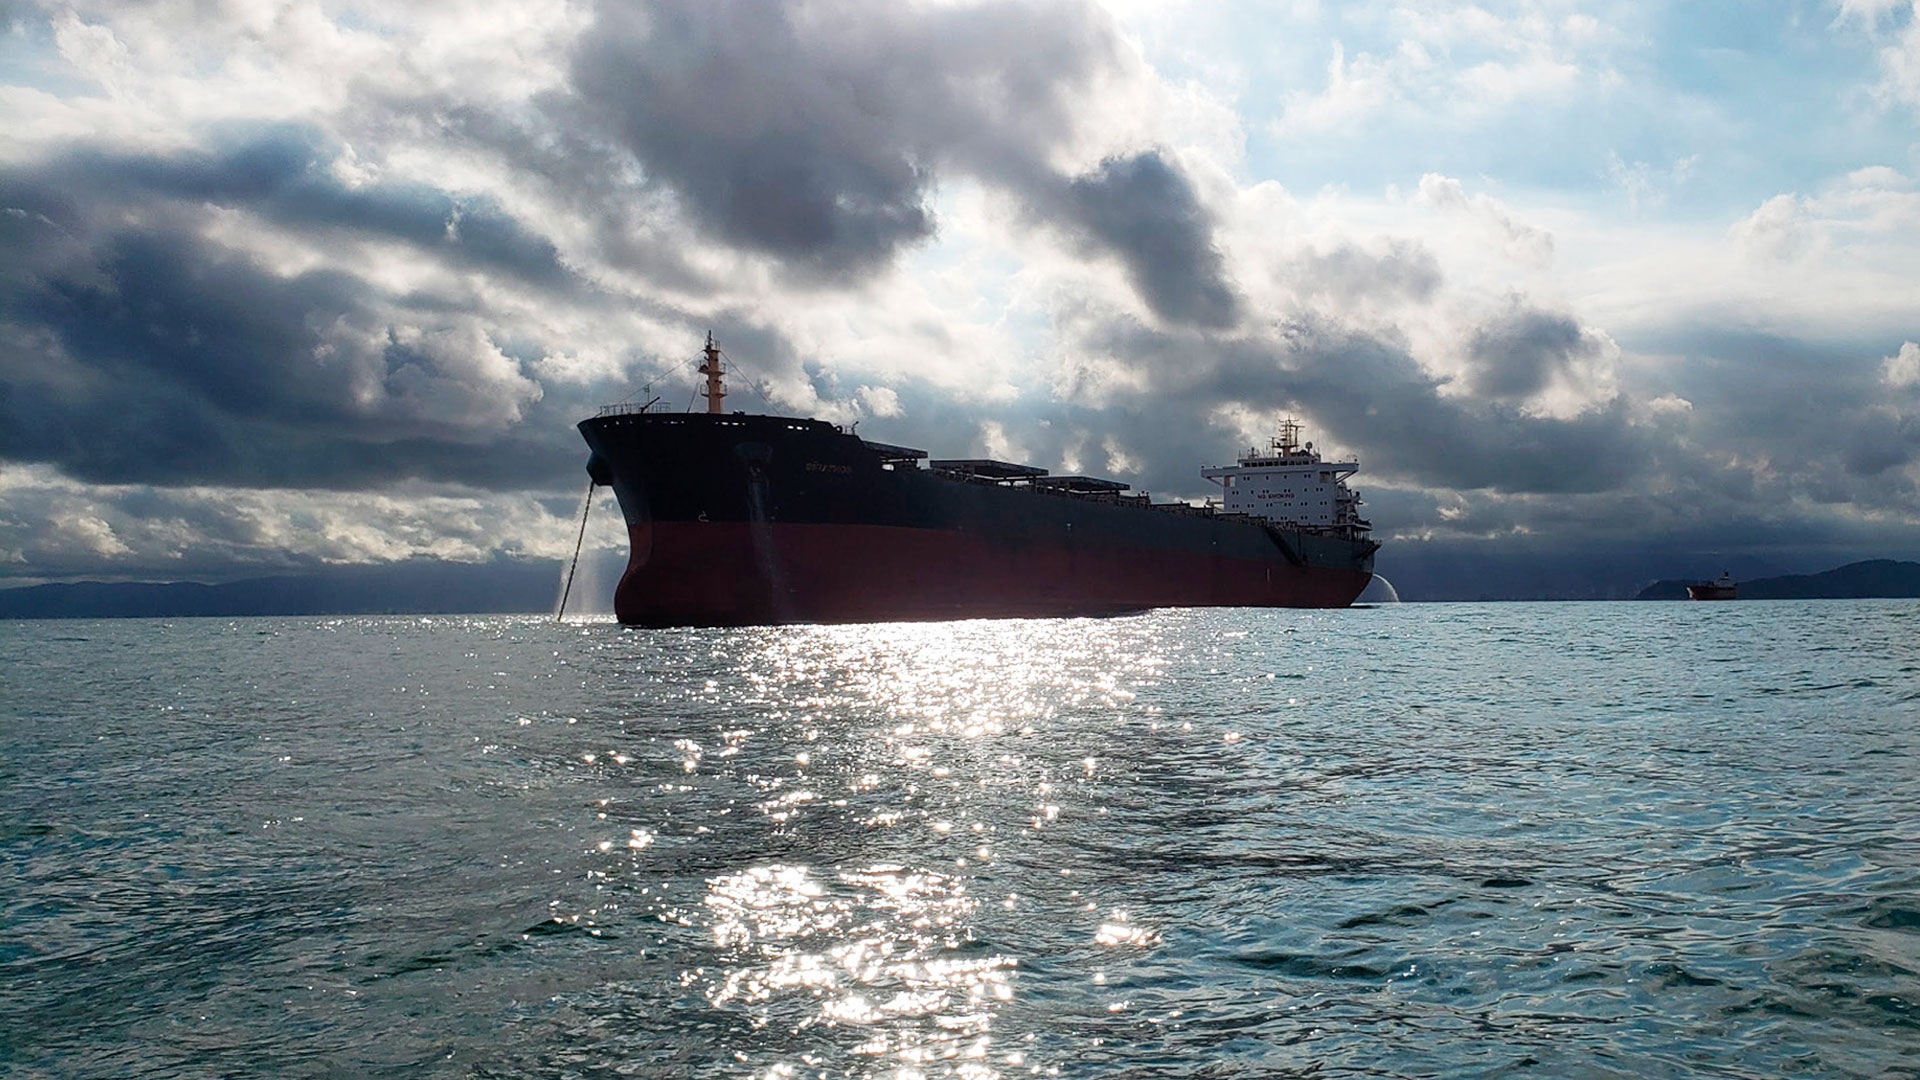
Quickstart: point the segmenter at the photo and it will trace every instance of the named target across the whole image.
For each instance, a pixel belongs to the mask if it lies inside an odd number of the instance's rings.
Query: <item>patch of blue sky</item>
[[[1128,14],[1153,66],[1173,82],[1196,81],[1235,107],[1248,139],[1244,170],[1251,179],[1274,179],[1299,194],[1332,187],[1365,195],[1438,171],[1509,198],[1525,193],[1604,216],[1700,221],[1735,221],[1775,194],[1813,191],[1855,169],[1881,164],[1912,173],[1913,115],[1878,100],[1879,42],[1854,20],[1839,21],[1837,6],[1779,0],[1753,3],[1562,6],[1488,5],[1488,9],[1398,4],[1207,8],[1179,27],[1149,14]]]
[[[1652,93],[1682,94],[1713,102],[1727,146],[1726,174],[1747,178],[1772,193],[1811,189],[1833,176],[1872,164],[1903,165],[1914,119],[1876,100],[1872,91],[1880,80],[1878,45],[1861,27],[1836,24],[1834,7],[1801,3],[1753,3],[1736,5],[1692,4],[1664,8],[1647,46],[1646,72]]]
[[[5,6],[0,4],[0,85],[35,90],[60,98],[66,98],[100,92],[98,84],[75,71],[61,56],[53,35],[51,23],[46,20],[15,16],[9,23]]]

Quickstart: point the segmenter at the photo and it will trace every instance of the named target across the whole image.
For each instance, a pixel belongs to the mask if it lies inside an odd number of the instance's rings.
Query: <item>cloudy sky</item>
[[[1666,573],[1818,569],[1858,557],[1920,557],[1920,9],[1915,0],[1764,2],[1215,3],[487,0],[0,2],[0,584],[87,577],[215,580],[324,564],[569,555],[586,473],[575,420],[645,390],[684,404],[696,378],[686,366],[711,328],[739,368],[731,406],[861,421],[860,434],[953,456],[989,455],[1117,477],[1167,498],[1207,495],[1198,474],[1295,414],[1324,448],[1354,456],[1390,577],[1546,575],[1559,592],[1601,591]],[[591,532],[609,552],[623,542],[609,514]]]

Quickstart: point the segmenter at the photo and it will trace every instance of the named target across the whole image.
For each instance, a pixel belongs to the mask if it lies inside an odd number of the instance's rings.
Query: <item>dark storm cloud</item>
[[[1887,410],[1873,409],[1858,416],[1847,426],[1843,446],[1843,466],[1853,476],[1865,479],[1876,478],[1911,461],[1920,447],[1920,417],[1901,416]]]
[[[1360,458],[1362,490],[1381,482],[1477,494],[1467,517],[1449,525],[1455,532],[1499,533],[1551,516],[1557,501],[1603,500],[1610,508],[1635,497],[1673,451],[1672,435],[1635,422],[1624,405],[1612,404],[1566,420],[1534,415],[1506,404],[1450,393],[1448,383],[1424,371],[1400,343],[1311,321],[1291,323],[1261,334],[1224,335],[1156,328],[1125,317],[1089,318],[1074,329],[1074,352],[1096,359],[1093,370],[1064,374],[1055,397],[988,406],[951,402],[933,387],[896,384],[903,415],[867,419],[862,434],[934,450],[939,457],[985,454],[982,421],[991,417],[1032,464],[1115,476],[1165,497],[1203,498],[1219,492],[1197,474],[1202,465],[1228,463],[1245,445],[1228,419],[1240,410],[1292,414],[1308,421],[1305,437]],[[1418,517],[1375,520],[1386,530],[1439,520],[1432,495],[1417,503],[1395,503]],[[1631,512],[1642,524],[1657,516],[1650,502]],[[1105,364],[1124,370],[1120,378],[1101,378]]]
[[[335,168],[345,144],[313,127],[212,128],[201,148],[158,153],[74,144],[0,170],[0,455],[99,481],[358,488],[419,476],[503,488],[568,470],[574,421],[593,390],[537,385],[526,372],[547,346],[499,324],[476,280],[573,304],[604,302],[544,237],[495,202],[417,183],[353,182]],[[1118,258],[1152,310],[1169,322],[1221,326],[1237,313],[1211,240],[1212,224],[1186,176],[1155,151],[1113,160],[1078,178],[1053,169],[1052,154],[1075,137],[1084,93],[1120,67],[1116,35],[1093,6],[1003,3],[922,9],[734,0],[712,4],[607,5],[573,52],[573,93],[547,94],[530,113],[548,126],[456,100],[369,100],[406,90],[356,90],[356,128],[377,148],[416,121],[455,144],[495,153],[544,181],[553,204],[594,223],[594,253],[668,288],[713,293],[657,242],[676,205],[719,239],[829,278],[866,272],[934,229],[927,201],[938,170],[974,175],[1045,216],[1089,251]],[[427,264],[470,273],[441,292],[398,295],[350,260],[361,240],[406,245]],[[760,319],[722,313],[710,320],[769,383],[809,378],[800,357]],[[265,223],[323,267],[290,275],[216,239],[218,223]],[[673,321],[671,301],[635,295],[631,304]]]
[[[769,2],[743,14],[725,46],[712,35],[715,12],[667,5],[647,12],[602,9],[602,33],[591,35],[576,62],[576,82],[652,177],[671,186],[683,205],[703,227],[729,243],[775,255],[829,273],[855,272],[884,261],[899,247],[932,235],[932,214],[924,203],[931,163],[925,150],[887,121],[881,101],[890,91],[857,79],[824,87],[846,95],[839,101],[806,96],[810,83],[784,70],[795,50],[787,11]]]
[[[342,184],[326,167],[334,148],[304,129],[277,129],[228,142],[218,151],[143,156],[82,147],[40,163],[0,171],[0,459],[51,463],[73,477],[98,482],[365,489],[415,477],[498,490],[545,486],[576,471],[583,453],[571,426],[613,391],[532,377],[529,372],[548,346],[499,323],[484,296],[455,279],[445,292],[395,292],[361,273],[323,267],[287,275],[207,235],[208,207],[241,210],[315,246],[345,235],[408,244],[434,262],[575,303],[599,300],[561,264],[553,247],[490,204],[415,186]],[[722,314],[711,324],[757,359],[762,379],[799,366],[791,347],[749,317]]]
[[[1170,322],[1214,328],[1229,326],[1237,320],[1239,300],[1226,281],[1221,255],[1212,243],[1213,222],[1187,178],[1155,151],[1104,161],[1098,169],[1069,181],[1057,203],[1055,224],[1098,249],[1112,252],[1123,264],[1136,291],[1155,314]]]
[[[1467,387],[1477,396],[1502,400],[1522,400],[1544,391],[1557,379],[1575,374],[1578,366],[1601,357],[1604,343],[1567,315],[1514,304],[1510,310],[1479,328],[1466,343],[1470,370]]]
[[[789,4],[774,0],[706,0],[641,6],[605,2],[574,58],[573,81],[591,116],[633,154],[651,181],[668,186],[697,221],[718,238],[829,275],[858,274],[887,261],[899,248],[931,236],[935,221],[926,200],[937,166],[957,162],[977,169],[997,159],[1027,162],[1071,127],[1064,95],[1106,60],[1112,44],[1079,6],[999,4],[928,10],[850,3]]]
[[[1187,178],[1156,150],[1112,159],[1082,176],[1063,175],[1047,164],[1050,152],[1075,134],[1077,97],[1117,64],[1113,31],[1094,8],[1070,3],[994,3],[921,9],[848,3],[789,4],[773,0],[728,0],[638,7],[607,2],[574,57],[573,82],[589,120],[632,153],[650,183],[668,189],[706,233],[731,245],[775,256],[790,267],[832,279],[866,275],[936,231],[928,194],[942,172],[969,174],[1005,191],[1089,250],[1118,258],[1150,309],[1168,321],[1218,327],[1236,319],[1238,305],[1212,241],[1213,223]]]
[[[1649,447],[1618,405],[1566,419],[1536,416],[1495,401],[1443,393],[1444,381],[1426,372],[1401,345],[1370,335],[1304,320],[1281,327],[1268,336],[1223,338],[1160,331],[1118,318],[1090,328],[1081,346],[1097,354],[1119,357],[1149,376],[1150,398],[1136,404],[1160,415],[1148,431],[1179,426],[1204,426],[1222,405],[1303,410],[1325,426],[1328,437],[1366,454],[1369,470],[1414,482],[1457,489],[1568,493],[1610,490],[1628,483],[1650,465]]]
[[[184,151],[169,155],[125,154],[94,147],[80,147],[38,166],[19,166],[0,176],[0,206],[38,213],[69,228],[84,227],[111,207],[147,208],[160,200],[247,210],[274,224],[319,236],[335,231],[404,242],[452,263],[507,274],[531,284],[559,288],[570,279],[553,246],[521,225],[489,199],[463,199],[420,185],[371,184],[352,188],[333,176],[326,165],[337,148],[305,128],[277,128],[230,140],[218,152]]]
[[[271,486],[362,487],[416,475],[495,487],[547,482],[563,462],[566,421],[502,430],[509,411],[500,396],[521,395],[520,417],[539,411],[538,390],[508,373],[476,370],[468,343],[397,331],[379,293],[351,274],[318,270],[283,278],[248,260],[183,232],[121,228],[83,237],[36,211],[11,206],[0,235],[11,271],[0,289],[0,458],[50,462],[76,477],[96,481]],[[35,239],[74,241],[86,258],[25,269]],[[342,348],[341,336],[365,349]]]
[[[1790,500],[1823,505],[1848,503],[1864,509],[1909,514],[1920,494],[1902,466],[1920,453],[1920,392],[1885,385],[1880,368],[1888,347],[1882,342],[1804,341],[1767,334],[1713,328],[1686,330],[1674,334],[1666,350],[1685,354],[1687,360],[1661,370],[1653,390],[1666,390],[1693,403],[1684,426],[1691,454],[1675,455],[1673,466],[1704,486],[1785,508]],[[1745,465],[1731,474],[1715,462],[1731,459]]]
[[[577,104],[563,95],[545,95],[543,108],[526,115],[509,115],[470,104],[446,92],[414,94],[366,90],[358,98],[366,115],[383,119],[370,122],[378,139],[408,139],[410,117],[434,117],[436,133],[467,152],[478,152],[521,169],[520,179],[578,228],[584,256],[633,273],[661,290],[694,295],[713,294],[726,284],[697,269],[673,209],[671,192],[635,183],[636,167],[631,153],[599,136],[595,123],[583,122]],[[636,305],[647,304],[646,298],[633,298]]]

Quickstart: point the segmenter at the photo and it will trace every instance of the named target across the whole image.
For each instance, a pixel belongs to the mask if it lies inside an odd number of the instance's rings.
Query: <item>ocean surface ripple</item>
[[[1920,602],[1393,605],[1344,611],[1169,611],[1118,619],[649,632],[520,616],[0,623],[0,866],[0,1075],[49,1076],[845,1077],[1225,1076],[1920,1077]]]

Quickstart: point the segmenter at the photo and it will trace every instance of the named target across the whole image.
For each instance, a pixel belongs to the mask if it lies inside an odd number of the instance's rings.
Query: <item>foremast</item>
[[[722,400],[727,394],[722,381],[723,368],[721,353],[716,344],[712,332],[709,330],[703,354],[704,358],[697,371],[707,379],[704,392],[707,402],[707,414],[717,414],[723,413]]]

